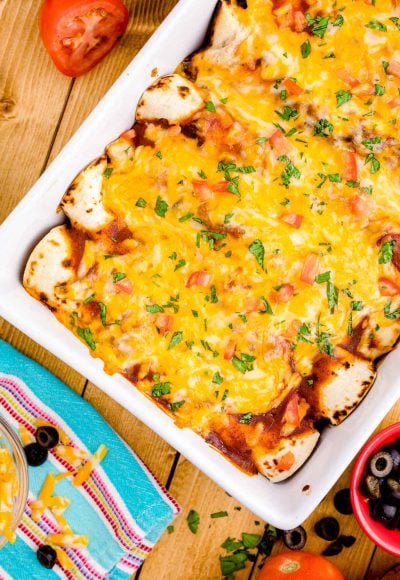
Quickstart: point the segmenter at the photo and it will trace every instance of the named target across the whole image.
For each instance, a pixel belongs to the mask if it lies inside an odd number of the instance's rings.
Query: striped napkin
[[[61,565],[58,558],[54,569],[46,570],[37,562],[36,552],[39,546],[46,544],[49,534],[59,534],[62,528],[60,522],[48,508],[37,522],[32,519],[32,510],[48,474],[57,474],[77,470],[76,458],[62,452],[60,445],[51,450],[45,463],[39,467],[29,467],[29,497],[22,521],[17,530],[17,541],[13,544],[8,544],[0,550],[0,580],[50,579],[59,577],[74,580],[108,578],[122,580],[129,578],[139,567],[165,529],[180,511],[180,507],[138,458],[90,405],[45,369],[0,340],[0,415],[25,437],[33,440],[38,424],[49,424],[57,427],[70,452],[92,458],[101,443],[109,450],[83,483],[77,487],[72,484],[73,476],[58,479],[51,496],[65,497],[72,501],[62,514],[75,535],[87,535],[89,539],[88,548],[61,548],[68,564]]]

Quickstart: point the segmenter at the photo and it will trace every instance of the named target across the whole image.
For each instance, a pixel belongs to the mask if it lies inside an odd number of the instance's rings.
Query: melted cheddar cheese
[[[312,376],[314,360],[322,353],[334,358],[338,345],[350,345],[356,328],[367,326],[357,349],[370,358],[374,343],[382,353],[392,346],[381,338],[398,320],[399,258],[396,235],[400,230],[400,184],[398,127],[400,106],[400,14],[395,2],[389,0],[363,1],[271,2],[264,0],[247,0],[248,8],[234,7],[235,15],[245,33],[232,63],[214,62],[205,48],[177,70],[191,77],[204,100],[204,109],[183,126],[160,123],[145,123],[145,139],[126,144],[126,159],[120,166],[107,168],[104,206],[116,219],[117,227],[86,240],[79,279],[58,289],[70,307],[56,315],[88,344],[94,356],[103,359],[107,373],[123,372],[143,392],[171,412],[180,426],[189,426],[207,438],[216,425],[227,427],[232,417],[242,426],[277,407],[304,379]]]

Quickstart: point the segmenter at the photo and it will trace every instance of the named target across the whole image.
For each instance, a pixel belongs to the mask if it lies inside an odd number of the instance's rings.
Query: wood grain
[[[89,74],[75,80],[62,76],[54,67],[39,39],[37,21],[41,0],[0,0],[0,222],[5,218],[39,176],[49,161],[53,159],[177,1],[173,0],[126,0],[130,15],[128,32],[112,53]],[[144,425],[93,385],[87,384],[84,378],[4,321],[0,320],[0,336],[48,368],[76,391],[84,395],[149,466],[161,481],[170,484],[170,490],[182,505],[183,513],[175,522],[173,534],[165,533],[137,576],[142,580],[209,580],[221,578],[219,556],[227,554],[220,546],[227,537],[240,538],[243,532],[262,534],[264,524],[186,460]],[[349,485],[350,467],[304,525],[308,532],[307,550],[320,553],[327,544],[312,532],[315,521],[324,515],[335,515],[340,521],[342,533],[354,535],[357,539],[354,547],[331,559],[343,570],[347,580],[376,580],[397,560],[373,545],[359,529],[353,516],[339,516],[333,508],[333,496],[336,490]],[[200,514],[199,531],[194,535],[188,528],[186,518],[192,508]],[[249,562],[244,570],[236,574],[237,579],[256,578],[258,569]],[[399,420],[400,408],[399,402],[384,421],[383,426]],[[212,512],[228,512],[228,517],[211,518]],[[277,543],[275,552],[284,550],[282,543]]]

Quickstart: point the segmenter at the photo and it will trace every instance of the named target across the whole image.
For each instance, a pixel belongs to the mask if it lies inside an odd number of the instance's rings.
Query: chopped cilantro
[[[233,574],[237,571],[245,568],[244,562],[248,559],[248,555],[246,551],[241,550],[226,556],[220,556],[220,568],[222,576],[228,578],[233,578]]]
[[[389,20],[395,25],[398,30],[400,30],[400,26],[399,19],[398,17],[390,17]]]
[[[245,414],[240,415],[239,422],[243,424],[250,424],[253,416],[253,413],[249,412]]]
[[[186,265],[186,261],[183,259],[181,259],[176,265],[174,269],[174,271],[176,271]]]
[[[374,95],[377,96],[381,96],[385,94],[385,87],[379,84],[375,84],[374,87]]]
[[[384,314],[387,319],[396,319],[400,317],[400,308],[391,311],[391,307],[392,303],[390,302],[384,306]]]
[[[365,147],[371,151],[373,150],[374,145],[381,143],[382,139],[379,137],[372,137],[374,138],[369,138],[362,141],[362,143]]]
[[[337,107],[341,106],[352,99],[352,95],[350,91],[344,90],[340,90],[335,93],[336,95],[336,101]]]
[[[216,112],[216,108],[213,102],[211,101],[207,101],[205,104],[205,108],[209,111],[214,113]]]
[[[309,26],[313,34],[321,39],[323,39],[327,29],[329,22],[329,16],[317,16],[314,20],[309,13],[306,13],[306,18]]]
[[[192,218],[195,215],[192,213],[188,213],[184,215],[185,216],[180,217],[178,221],[180,222],[184,222]]]
[[[267,300],[264,296],[261,296],[260,298],[263,303],[265,307],[265,309],[264,311],[260,311],[261,314],[273,314],[272,308]]]
[[[225,517],[228,517],[228,512],[226,511],[218,511],[220,512],[215,512],[210,514],[210,516],[213,520],[214,519]]]
[[[306,59],[311,53],[311,44],[309,40],[305,40],[301,45],[301,54],[303,59]]]
[[[244,547],[250,549],[257,547],[261,539],[261,536],[257,534],[246,533],[242,533],[242,539]]]
[[[339,14],[336,18],[332,24],[335,27],[341,27],[343,25],[344,21],[344,20],[343,16]]]
[[[154,304],[150,305],[146,305],[146,311],[153,314],[156,313],[162,313],[164,312],[164,308],[161,306],[157,304]]]
[[[198,176],[202,179],[206,180],[207,178],[207,176],[203,170],[199,170],[201,171],[198,171]]]
[[[320,274],[315,277],[315,282],[319,284],[321,284],[330,281],[330,276],[331,272],[330,271],[326,271],[326,272]]]
[[[362,302],[363,301],[352,301],[351,303],[351,307],[353,311],[361,311],[363,307]]]
[[[256,144],[263,144],[267,141],[267,137],[263,136],[256,138]]]
[[[327,281],[327,296],[330,313],[333,314],[335,309],[338,305],[339,290],[338,289],[331,281]]]
[[[291,118],[295,119],[299,116],[299,112],[294,108],[291,107],[287,105],[285,105],[283,111],[281,112],[275,109],[275,113],[282,119],[287,121],[291,119]]]
[[[262,267],[260,268],[264,268],[264,264],[265,250],[263,243],[259,239],[255,239],[248,247],[249,251],[253,254],[256,259],[257,263]]]
[[[186,401],[184,400],[176,402],[170,404],[171,411],[174,413],[185,404]]]
[[[379,264],[385,264],[391,262],[393,258],[394,247],[396,246],[396,240],[392,240],[385,242],[381,247],[379,253]]]
[[[166,382],[162,383],[158,383],[153,386],[152,391],[152,396],[156,397],[160,397],[164,395],[170,394],[171,390],[171,383],[169,382]]]
[[[215,384],[222,384],[223,380],[223,377],[221,376],[219,372],[216,372],[213,377],[212,382]]]
[[[162,159],[162,155],[161,151],[156,151],[158,152],[154,155],[161,160]]]
[[[104,176],[108,179],[110,178],[113,172],[113,168],[111,167],[107,167],[104,171]]]
[[[183,333],[182,331],[178,331],[173,333],[172,337],[168,346],[168,350],[172,349],[174,347],[180,343],[182,341]]]
[[[298,168],[294,166],[294,165],[291,161],[286,155],[281,155],[283,156],[278,157],[278,160],[286,163],[286,167],[281,174],[282,183],[287,189],[289,186],[292,178],[300,179],[301,173]]]
[[[376,30],[385,31],[386,33],[387,29],[387,26],[375,19],[374,19],[369,22],[369,23],[365,25],[365,27]]]
[[[169,207],[167,202],[162,199],[161,196],[158,196],[156,202],[155,208],[155,212],[159,217],[163,217],[164,218],[167,212]]]
[[[138,207],[143,208],[145,208],[147,204],[146,200],[142,199],[144,198],[139,198],[136,203],[135,205]]]
[[[79,337],[83,339],[88,345],[91,350],[96,350],[96,344],[94,339],[93,338],[90,328],[86,327],[85,328],[79,327],[77,329],[77,333]]]
[[[243,353],[238,357],[239,356],[234,356],[231,360],[233,366],[243,374],[254,369],[254,365],[252,364],[255,360],[255,357],[251,355],[245,354],[247,353]]]
[[[190,530],[193,534],[197,533],[200,521],[200,517],[197,511],[193,510],[190,510],[186,519],[187,519],[187,523]]]
[[[121,272],[114,272],[112,275],[113,283],[116,283],[126,278],[127,276],[125,273]]]
[[[328,136],[332,134],[334,127],[327,119],[323,118],[324,119],[320,119],[315,125],[314,128],[314,136],[328,137]]]
[[[365,165],[369,163],[370,163],[370,170],[371,174],[374,174],[378,172],[380,168],[380,164],[379,160],[375,157],[373,153],[369,153],[366,158],[364,163]]]
[[[92,301],[95,297],[95,293],[92,293],[91,295],[86,298],[83,302],[83,304],[87,304]]]

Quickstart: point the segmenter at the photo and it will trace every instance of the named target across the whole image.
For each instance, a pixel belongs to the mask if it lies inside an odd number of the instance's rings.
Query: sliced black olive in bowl
[[[333,541],[338,537],[340,529],[338,521],[333,517],[325,517],[316,522],[314,529],[317,535],[323,539],[329,541]]]
[[[378,478],[373,475],[367,475],[363,483],[362,490],[368,497],[378,499],[381,497],[381,482]]]
[[[369,503],[369,511],[372,518],[377,521],[385,525],[385,526],[393,522],[396,517],[397,513],[397,507],[394,505],[386,503],[380,500],[371,500]]]
[[[400,501],[400,482],[392,478],[388,478],[386,482],[387,488],[392,498]]]
[[[55,550],[51,546],[47,545],[41,545],[37,551],[36,555],[39,562],[42,566],[48,569],[52,569],[56,563],[57,555]]]
[[[46,460],[48,456],[48,450],[36,443],[31,443],[24,447],[24,450],[28,465],[36,467],[42,465]]]
[[[47,449],[54,448],[58,444],[59,440],[59,434],[56,428],[51,426],[40,426],[37,430],[35,435],[37,443],[43,447]]]
[[[369,468],[372,474],[373,475],[378,478],[385,477],[390,474],[392,470],[394,465],[392,457],[390,453],[386,451],[379,451],[378,453],[374,454],[370,460],[369,464]]]
[[[307,539],[307,535],[305,529],[301,526],[297,526],[299,527],[293,529],[284,531],[283,536],[283,540],[286,547],[292,550],[299,550],[303,549],[306,543]]]
[[[389,452],[392,458],[393,462],[393,470],[395,471],[399,471],[400,469],[400,451],[394,447],[393,447],[389,449]]]
[[[345,488],[340,490],[335,494],[334,499],[334,506],[338,512],[344,515],[352,515],[353,511],[350,498],[350,492],[349,488]]]

